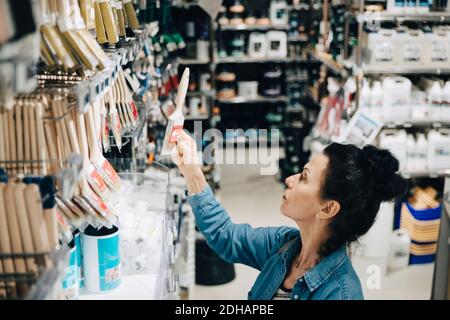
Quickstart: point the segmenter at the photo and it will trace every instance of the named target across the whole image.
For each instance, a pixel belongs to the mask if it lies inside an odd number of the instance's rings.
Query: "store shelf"
[[[358,21],[363,22],[400,22],[413,21],[436,22],[450,22],[450,12],[431,12],[423,14],[398,14],[383,12],[377,13],[368,13],[358,14],[357,17]]]
[[[256,63],[280,63],[301,62],[305,62],[309,60],[302,58],[294,58],[290,57],[282,58],[264,58],[236,57],[228,57],[226,58],[219,58],[217,61],[218,64],[225,64]]]
[[[173,3],[172,6],[178,8],[185,8],[187,9],[193,7],[197,7],[199,4],[196,2],[190,2],[178,1],[180,2]]]
[[[450,120],[446,121],[421,120],[415,120],[407,119],[409,120],[402,121],[398,121],[386,122],[383,127],[387,129],[405,128],[420,127],[437,128],[446,127],[450,127]]]
[[[88,290],[84,289],[80,290],[80,300],[155,300],[159,298],[158,295],[157,286],[159,275],[157,274],[148,274],[142,275],[126,276],[122,277],[122,282],[120,286],[110,292],[101,294],[89,292]]]
[[[446,169],[448,170],[424,170],[420,171],[408,172],[405,171],[401,172],[401,175],[406,178],[424,178],[428,177],[431,178],[435,178],[447,176],[450,176],[450,169]]]
[[[294,36],[289,36],[288,39],[289,42],[308,42],[309,40],[309,38],[308,37]]]
[[[237,97],[230,99],[222,99],[218,98],[218,102],[224,104],[240,104],[267,103],[275,103],[280,102],[287,103],[287,97],[285,96],[271,97],[258,96],[258,97],[250,99],[243,97]]]
[[[209,115],[200,115],[198,116],[187,116],[186,115],[185,120],[195,121],[196,120],[208,120],[210,118]]]
[[[344,78],[349,76],[349,71],[348,71],[346,66],[333,60],[329,54],[321,53],[317,53],[317,52],[313,54],[313,57],[319,61],[323,64],[330,70],[334,73]]]
[[[179,64],[182,65],[205,65],[210,63],[210,61],[208,60],[199,60],[195,59],[179,58],[178,61]]]
[[[309,4],[303,3],[296,5],[289,5],[288,8],[290,10],[309,10],[310,8]]]
[[[289,82],[304,82],[308,81],[308,78],[307,77],[293,76],[287,76],[286,81]]]
[[[266,25],[250,25],[246,24],[232,25],[217,25],[217,23],[214,27],[215,30],[228,31],[259,31],[280,30],[289,30],[290,26],[288,25],[272,25],[274,24]]]
[[[211,97],[215,96],[215,90],[208,90],[204,91],[201,91],[187,92],[186,96],[189,97],[193,97],[204,96]]]
[[[384,67],[368,66],[364,66],[359,70],[365,74],[387,74],[391,75],[398,74],[428,74],[432,75],[434,74],[438,75],[443,74],[450,74],[450,67],[446,68],[441,68],[435,67],[437,68],[423,67],[408,67],[394,66]]]

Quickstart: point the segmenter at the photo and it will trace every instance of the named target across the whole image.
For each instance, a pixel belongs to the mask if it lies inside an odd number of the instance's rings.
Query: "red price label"
[[[108,176],[112,179],[114,183],[117,182],[118,178],[118,174],[117,173],[112,166],[107,160],[105,160],[102,165],[103,170],[107,173]]]
[[[95,170],[91,172],[90,175],[93,179],[95,183],[100,190],[101,192],[105,191],[107,187],[104,181],[96,170]]]
[[[183,130],[183,126],[181,125],[177,125],[179,126],[173,126],[171,136],[169,142],[171,143],[175,143],[177,140],[178,133],[179,133]]]
[[[131,100],[130,105],[134,119],[136,119],[137,120],[139,116],[138,111],[136,105],[134,101],[132,101]]]

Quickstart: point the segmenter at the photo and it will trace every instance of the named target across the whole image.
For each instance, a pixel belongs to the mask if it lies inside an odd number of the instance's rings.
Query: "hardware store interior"
[[[303,299],[450,300],[449,236],[450,222],[450,2],[444,0],[21,0],[0,0],[0,300],[70,300]],[[295,238],[301,244],[279,280],[267,272],[278,274],[295,241],[281,243],[281,234],[298,234],[297,228],[303,236]],[[188,151],[192,151],[197,163],[188,162]]]

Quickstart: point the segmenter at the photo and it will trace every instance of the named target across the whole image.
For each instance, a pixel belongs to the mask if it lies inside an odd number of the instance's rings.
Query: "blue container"
[[[85,285],[88,290],[93,292],[100,293],[107,292],[116,288],[121,284],[121,272],[119,244],[119,231],[117,227],[113,227],[112,229],[102,228],[98,230],[90,226],[84,232],[82,236],[84,274],[85,278]]]
[[[62,284],[65,300],[75,300],[79,298],[79,280],[78,265],[76,247],[73,239],[69,246],[71,248],[70,252],[69,265],[66,270],[65,276]]]
[[[79,288],[83,288],[84,286],[84,279],[83,260],[83,256],[81,239],[81,235],[79,231],[77,230],[74,235],[74,240],[76,251],[77,261],[78,275],[80,282]]]

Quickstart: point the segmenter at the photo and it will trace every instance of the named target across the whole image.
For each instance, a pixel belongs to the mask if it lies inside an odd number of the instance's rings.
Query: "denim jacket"
[[[224,209],[215,198],[209,185],[203,191],[195,195],[188,196],[188,202],[193,209],[198,227],[205,237],[208,244],[221,258],[232,263],[241,263],[257,269],[260,273],[247,296],[249,300],[271,300],[285,278],[293,260],[300,250],[301,242],[300,232],[297,228],[283,227],[275,227],[253,228],[246,224],[234,224]],[[346,246],[342,247],[322,260],[295,283],[291,296],[291,300],[341,300],[364,299],[360,282],[358,277],[352,266],[346,251]]]

